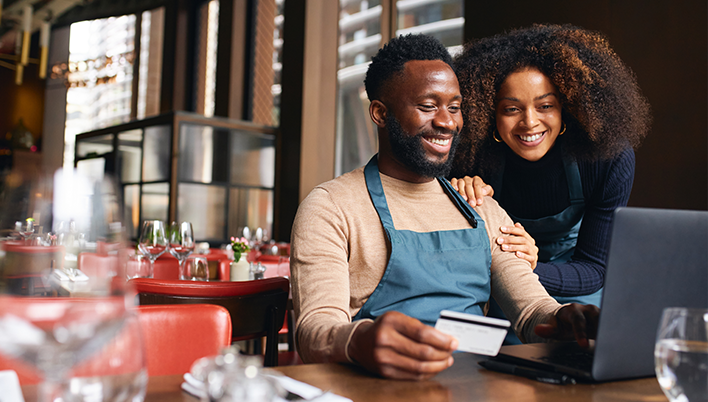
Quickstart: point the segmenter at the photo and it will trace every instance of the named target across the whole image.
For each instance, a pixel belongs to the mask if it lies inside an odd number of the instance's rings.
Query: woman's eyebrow
[[[555,96],[557,95],[553,92],[550,92],[539,96],[535,98],[534,99],[534,100],[538,100],[543,99],[549,96]]]

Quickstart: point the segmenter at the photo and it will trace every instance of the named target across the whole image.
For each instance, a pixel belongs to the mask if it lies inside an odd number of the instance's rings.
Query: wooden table
[[[291,366],[272,368],[293,378],[349,398],[356,402],[407,402],[424,401],[428,402],[485,401],[542,402],[551,401],[586,401],[590,402],[641,401],[663,402],[667,400],[654,377],[633,380],[609,382],[598,384],[556,385],[546,384],[515,376],[485,370],[476,363],[485,357],[464,353],[455,354],[455,365],[430,380],[418,382],[388,380],[375,377],[356,367],[337,364],[322,364]],[[160,402],[175,401],[194,402],[198,400],[180,390],[181,376],[150,377],[145,402]],[[26,402],[35,401],[34,387],[24,387]]]

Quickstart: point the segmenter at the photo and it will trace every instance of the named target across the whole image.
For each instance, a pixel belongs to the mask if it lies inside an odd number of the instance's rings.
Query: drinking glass
[[[200,281],[208,281],[209,274],[208,263],[206,257],[198,256],[191,256],[186,259],[184,266],[184,275],[181,275],[181,279],[187,280]]]
[[[150,267],[149,262],[146,257],[140,254],[135,255],[131,256],[127,264],[126,273],[126,279],[139,278],[147,278],[151,277],[150,272]]]
[[[655,354],[655,369],[658,381],[665,395],[673,402],[695,402],[708,400],[708,309],[681,308],[664,308],[657,335]]]
[[[285,277],[289,277],[290,275],[290,258],[287,256],[280,256],[279,258],[277,270],[278,276]]]
[[[15,224],[15,229],[23,240],[26,243],[31,236],[35,232],[34,223],[34,219],[28,218],[23,222],[18,220]]]
[[[193,252],[195,245],[193,237],[193,233],[192,224],[189,222],[183,222],[179,224],[173,222],[170,227],[169,232],[169,251],[179,262],[180,279],[187,279],[184,270],[185,261],[189,255]]]
[[[150,276],[151,278],[154,271],[154,261],[167,250],[168,244],[168,240],[165,235],[164,223],[159,220],[149,220],[144,222],[141,233],[138,246],[139,250],[150,262]]]
[[[137,320],[128,309],[133,300],[125,291],[125,264],[127,257],[124,239],[125,229],[121,217],[120,191],[109,179],[94,180],[81,176],[72,169],[58,171],[54,176],[7,180],[0,205],[0,229],[10,228],[19,220],[34,217],[34,227],[50,228],[55,234],[63,223],[74,222],[78,233],[83,233],[87,242],[106,242],[115,253],[106,265],[90,276],[73,277],[64,273],[69,257],[64,245],[25,244],[9,239],[0,243],[0,358],[26,377],[40,379],[38,401],[124,400],[137,402],[144,397],[147,381],[145,358]],[[52,297],[59,293],[68,297]]]

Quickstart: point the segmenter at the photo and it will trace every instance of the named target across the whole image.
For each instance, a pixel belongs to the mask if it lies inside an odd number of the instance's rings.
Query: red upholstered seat
[[[164,305],[142,306],[137,307],[147,356],[147,367],[149,376],[181,374],[188,372],[193,362],[199,358],[218,354],[222,348],[231,344],[231,322],[229,313],[225,308],[211,304],[192,304],[188,305]]]
[[[266,336],[266,350],[264,362],[266,366],[277,366],[277,334],[284,321],[286,306],[289,293],[289,279],[279,277],[253,281],[233,282],[207,282],[168,280],[162,280],[151,278],[137,278],[129,280],[129,285],[136,291],[140,305],[167,304],[189,304],[202,303],[215,304],[225,307],[231,315],[233,341],[251,339]]]
[[[199,358],[218,354],[221,349],[231,343],[231,322],[229,313],[224,307],[209,304],[141,306],[136,309],[146,353],[146,362],[149,375],[161,375],[182,374],[189,371],[192,363]],[[29,309],[33,309],[33,314],[41,314],[45,319],[39,321],[49,325],[57,318],[73,303],[96,303],[88,298],[49,297],[39,298],[18,298],[4,297],[0,299],[1,313],[9,311],[20,316],[26,315]],[[106,362],[114,356],[123,356],[134,351],[124,349],[128,347],[134,347],[137,343],[117,342],[74,369],[72,376],[80,377],[98,375],[116,374],[126,369],[130,370],[135,368],[110,367]],[[0,370],[11,369],[16,371],[22,385],[36,384],[42,381],[42,375],[28,363],[0,355]],[[127,336],[137,336],[137,331],[132,327],[123,327],[128,331]],[[117,297],[115,301],[122,304],[124,299]]]

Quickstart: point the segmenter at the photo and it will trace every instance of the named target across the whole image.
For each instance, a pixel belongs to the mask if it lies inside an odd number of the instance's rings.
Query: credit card
[[[440,316],[436,323],[435,328],[444,333],[454,336],[459,342],[458,350],[478,354],[490,356],[496,356],[510,327],[510,322],[507,320],[445,310],[440,312]]]

